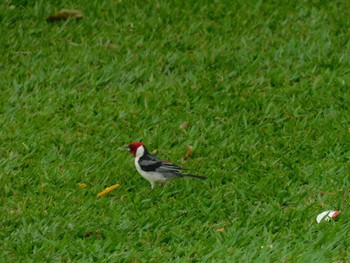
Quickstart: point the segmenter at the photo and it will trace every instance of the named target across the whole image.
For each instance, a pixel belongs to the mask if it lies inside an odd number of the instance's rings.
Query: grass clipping
[[[120,185],[121,184],[117,184],[113,185],[109,187],[108,187],[104,190],[98,194],[97,193],[97,197],[101,197],[107,194],[113,190],[119,187]]]

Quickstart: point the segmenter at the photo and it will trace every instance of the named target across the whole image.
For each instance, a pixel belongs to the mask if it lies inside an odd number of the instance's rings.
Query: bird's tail
[[[196,178],[204,180],[208,178],[205,176],[194,175],[188,174],[182,174],[182,176],[187,177]]]

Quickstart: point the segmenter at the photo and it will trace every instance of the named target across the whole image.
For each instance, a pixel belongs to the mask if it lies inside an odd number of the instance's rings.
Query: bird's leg
[[[150,192],[152,192],[154,188],[155,184],[154,182],[150,182],[151,184],[151,188]]]

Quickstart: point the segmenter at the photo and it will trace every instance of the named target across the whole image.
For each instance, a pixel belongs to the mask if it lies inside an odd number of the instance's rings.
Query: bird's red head
[[[136,152],[139,147],[144,145],[143,142],[134,142],[130,144],[125,148],[128,150],[134,155],[134,157],[136,156]]]

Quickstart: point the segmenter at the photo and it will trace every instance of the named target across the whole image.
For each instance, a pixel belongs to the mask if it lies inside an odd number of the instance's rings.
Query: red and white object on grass
[[[328,211],[325,211],[319,214],[318,215],[316,219],[318,224],[319,223],[322,221],[327,221],[327,222],[331,220],[331,219],[335,219],[336,217],[340,215],[341,211],[330,210],[326,210]]]

